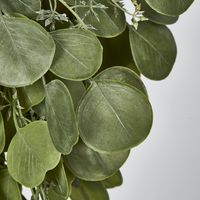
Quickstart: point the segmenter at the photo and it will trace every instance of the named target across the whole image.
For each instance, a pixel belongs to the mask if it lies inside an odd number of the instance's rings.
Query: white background
[[[176,24],[170,27],[176,39],[178,48],[178,57],[173,70],[169,77],[165,80],[160,82],[151,81],[143,79],[147,87],[154,111],[154,124],[150,135],[146,141],[138,147],[132,150],[131,155],[122,170],[124,178],[124,185],[110,191],[110,199],[113,200],[200,200],[200,89],[200,69],[199,65],[200,53],[200,1],[196,0],[192,6],[179,20]],[[131,0],[125,0],[128,9],[131,9],[130,4]]]
[[[146,84],[153,107],[154,113],[154,124],[150,135],[146,141],[138,147],[132,150],[132,153],[128,161],[122,169],[124,180],[123,186],[110,191],[111,200],[200,200],[200,88],[200,68],[199,64],[200,56],[200,1],[196,0],[190,9],[180,17],[179,21],[174,25],[170,27],[175,37],[178,48],[178,57],[176,63],[172,72],[166,80],[159,82],[151,81],[143,79]],[[125,0],[128,6],[130,10],[130,0]]]

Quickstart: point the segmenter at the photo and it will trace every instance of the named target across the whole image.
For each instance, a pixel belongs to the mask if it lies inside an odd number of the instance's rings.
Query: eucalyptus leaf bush
[[[125,9],[123,0],[0,0],[0,153],[0,199],[15,200],[25,200],[21,190],[25,186],[31,189],[32,195],[31,200],[65,200],[69,198],[73,200],[108,200],[109,198],[107,190],[121,185],[123,181],[120,169],[129,156],[131,149],[137,146],[146,139],[152,126],[153,114],[147,91],[141,79],[142,75],[152,80],[162,80],[168,76],[172,69],[176,59],[177,51],[176,45],[173,35],[166,25],[175,23],[181,14],[188,9],[193,0],[131,0],[136,10],[132,13]],[[127,24],[125,14],[132,16],[132,24]]]

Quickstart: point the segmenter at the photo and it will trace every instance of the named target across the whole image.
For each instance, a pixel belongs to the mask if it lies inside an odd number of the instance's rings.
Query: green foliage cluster
[[[69,197],[73,200],[109,200],[107,189],[122,185],[122,177],[119,169],[127,159],[131,149],[145,140],[150,131],[153,119],[151,106],[146,89],[140,77],[141,74],[152,80],[162,80],[168,76],[175,62],[177,51],[175,41],[172,34],[166,25],[175,23],[180,15],[189,7],[193,0],[132,0],[136,12],[131,13],[125,9],[122,0],[0,0],[0,146],[0,199],[15,200],[22,200],[26,199],[22,194],[22,186],[30,187],[32,194],[31,200],[65,200]],[[128,25],[125,17],[126,13],[132,16],[132,24]]]

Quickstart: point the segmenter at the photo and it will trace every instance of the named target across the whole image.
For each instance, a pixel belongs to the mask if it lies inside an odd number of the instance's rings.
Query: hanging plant
[[[180,15],[190,6],[193,0],[176,0],[172,2],[167,0],[132,0],[136,12],[131,13],[125,9],[123,0],[15,0],[0,0],[0,41],[1,45],[0,56],[0,193],[1,199],[14,200],[26,200],[22,193],[22,187],[27,186],[32,192],[31,200],[67,200],[70,196],[71,200],[109,200],[107,189],[122,185],[122,176],[119,170],[127,159],[131,149],[137,146],[145,140],[149,134],[153,120],[152,109],[146,89],[141,79],[142,75],[153,80],[161,80],[167,77],[171,71],[177,55],[176,43],[172,34],[166,25],[175,23]],[[133,23],[127,24],[125,14],[131,15]]]

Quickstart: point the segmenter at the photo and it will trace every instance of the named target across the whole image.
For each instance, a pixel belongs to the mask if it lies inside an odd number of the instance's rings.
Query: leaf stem
[[[57,0],[66,7],[74,16],[78,21],[82,28],[87,29],[87,26],[86,25],[76,12],[71,8],[73,7],[71,7],[63,0]]]

